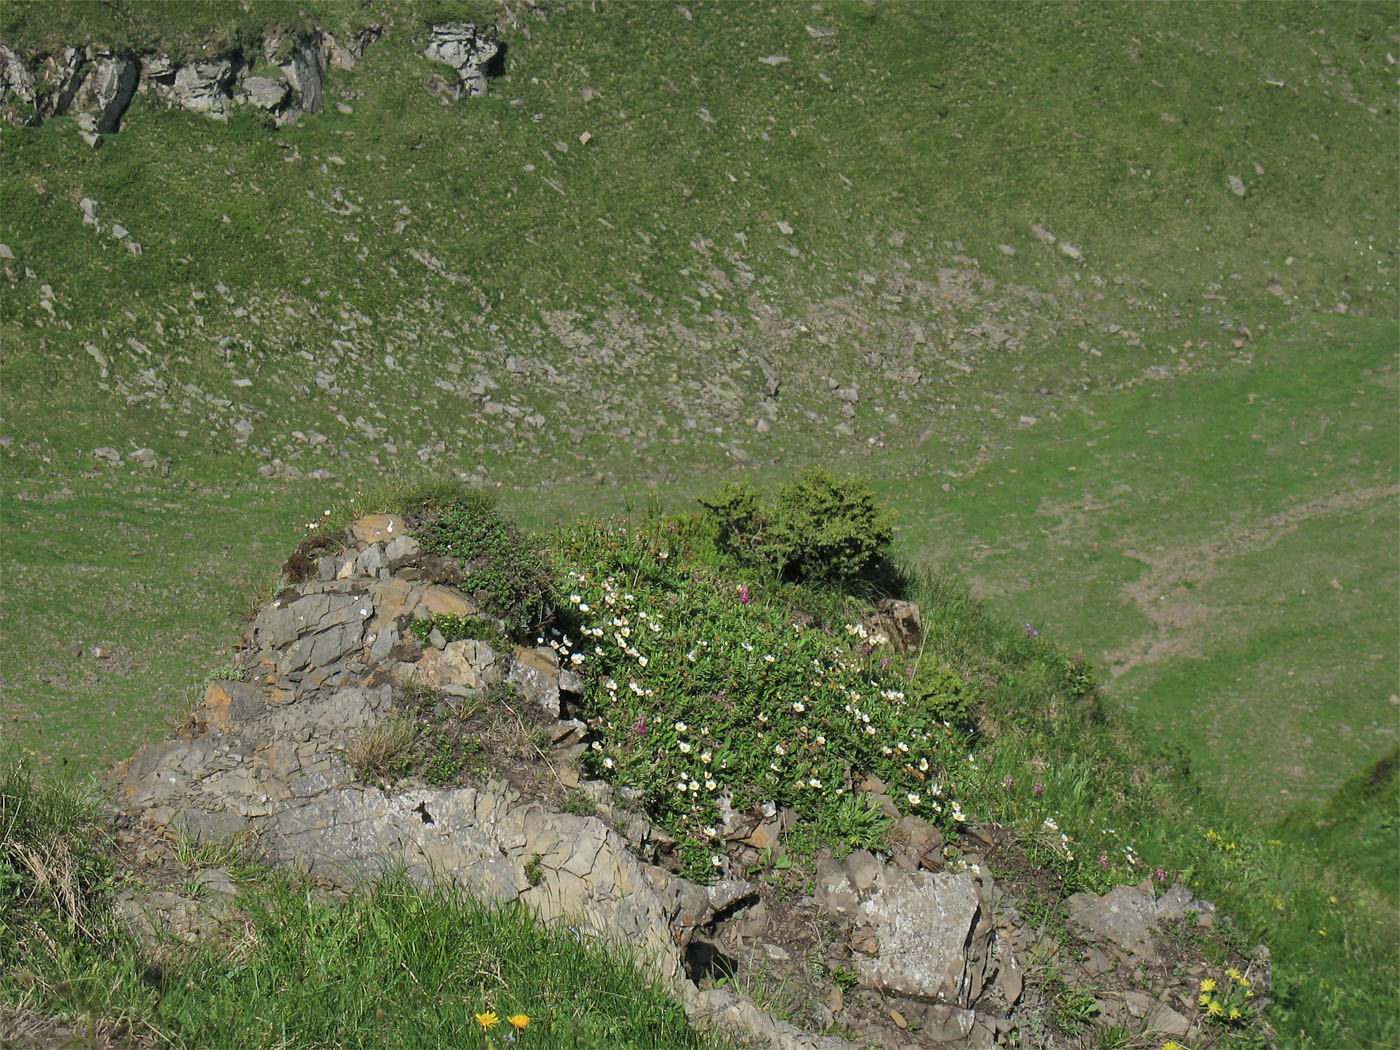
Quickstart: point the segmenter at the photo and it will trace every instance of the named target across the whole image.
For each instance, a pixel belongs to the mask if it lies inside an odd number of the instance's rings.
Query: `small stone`
[[[787,56],[775,54],[761,57],[757,60],[761,63],[773,67],[791,61]]]
[[[12,249],[6,244],[0,242],[0,260],[11,260],[15,258]]]
[[[890,1017],[893,1022],[899,1029],[904,1030],[908,1029],[909,1023],[901,1011],[893,1008],[890,1012]]]
[[[140,244],[134,241],[126,241],[126,249],[128,253],[134,256],[140,256],[142,253],[142,248]]]
[[[785,235],[791,235],[794,231],[793,227],[787,222],[779,219],[776,223],[779,232]]]
[[[1228,178],[1229,187],[1232,193],[1239,197],[1244,197],[1246,194],[1246,188],[1244,183],[1237,175],[1230,175]]]
[[[125,227],[118,223],[114,223],[110,231],[112,236],[117,239],[123,239],[129,236],[129,232]]]

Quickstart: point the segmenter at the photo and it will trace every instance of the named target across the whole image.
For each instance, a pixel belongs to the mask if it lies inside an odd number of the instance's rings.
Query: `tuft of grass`
[[[417,723],[406,715],[396,715],[364,730],[350,743],[345,752],[345,759],[362,780],[391,780],[406,771],[401,762],[419,734]]]
[[[91,912],[113,870],[106,848],[106,833],[91,799],[72,785],[46,786],[36,780],[31,768],[11,755],[0,760],[0,961],[7,967],[21,965],[29,953],[44,954],[60,931],[69,938],[92,936]]]

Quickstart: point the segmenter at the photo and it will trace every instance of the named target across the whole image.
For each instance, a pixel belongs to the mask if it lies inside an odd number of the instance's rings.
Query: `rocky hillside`
[[[1060,898],[1052,873],[1032,865],[1012,828],[970,822],[951,838],[914,812],[903,813],[877,780],[864,789],[894,822],[888,851],[829,851],[793,863],[786,846],[798,814],[767,801],[725,819],[713,881],[699,885],[678,874],[677,840],[649,818],[642,792],[587,777],[580,761],[594,743],[582,682],[554,647],[421,635],[412,626],[439,616],[489,623],[490,617],[465,591],[440,581],[462,572],[423,551],[404,518],[386,515],[359,519],[341,536],[319,536],[288,563],[309,578],[279,594],[253,618],[228,669],[176,736],[147,747],[115,771],[120,832],[152,886],[125,893],[122,908],[150,936],[165,924],[181,937],[215,936],[237,916],[226,875],[206,871],[197,898],[161,885],[162,842],[180,835],[211,842],[250,837],[263,857],[345,891],[398,867],[414,880],[453,879],[484,900],[525,902],[544,922],[563,922],[634,947],[646,965],[683,999],[694,1022],[720,1025],[748,1043],[786,1048],[897,1046],[1085,1045],[1076,1023],[1092,1017],[1151,1038],[1204,1042],[1202,984],[1228,964],[1263,1008],[1271,979],[1267,951],[1206,961],[1215,907],[1156,881]],[[886,646],[923,646],[917,606],[871,615],[867,636]],[[749,989],[764,980],[782,982],[793,999],[782,1019],[723,986]],[[1094,989],[1067,1007],[1063,988]],[[466,764],[453,761],[461,742],[471,741]]]

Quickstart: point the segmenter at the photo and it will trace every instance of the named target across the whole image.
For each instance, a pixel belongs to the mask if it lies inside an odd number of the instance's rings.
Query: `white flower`
[[[690,792],[698,792],[700,788],[699,782],[693,780],[689,782],[688,788]]]
[[[608,678],[604,684],[605,689],[609,691],[614,691],[619,687],[614,678]]]
[[[687,724],[681,721],[677,721],[674,725],[675,730],[678,732],[686,732],[689,728]]]
[[[826,738],[820,735],[815,738],[815,743],[819,746],[824,746],[826,742]]]
[[[610,769],[614,768],[614,760],[610,757],[606,757],[603,761],[604,767]]]
[[[602,746],[601,742],[596,740],[591,743],[591,748],[596,751],[602,751]]]
[[[792,703],[792,709],[799,714],[805,712],[805,706],[802,702],[798,701]]]
[[[682,741],[678,743],[679,750],[684,754],[688,754],[692,749],[690,744],[686,741]]]
[[[786,755],[786,748],[781,744],[777,744],[774,748],[775,753],[780,756]]]
[[[822,784],[821,780],[815,777],[811,777],[808,782],[809,786],[813,788],[821,788]]]
[[[582,602],[579,605],[579,610],[586,613],[591,611],[589,604]]]
[[[717,782],[711,778],[706,778],[705,785],[706,790],[711,791],[715,790],[717,786]]]
[[[574,653],[571,657],[571,662],[575,665],[582,664],[585,660],[585,656],[581,653]]]
[[[646,667],[649,662],[648,657],[644,656],[638,656],[638,662],[642,667]]]
[[[929,764],[927,758],[921,758],[918,767],[920,771],[927,771],[929,768]]]
[[[687,653],[686,658],[692,663],[696,662],[698,654],[697,655],[697,650],[693,649]]]
[[[569,597],[570,602],[576,605],[580,603],[582,600],[580,595],[576,593],[572,593]]]
[[[712,855],[711,862],[713,867],[721,867],[723,863],[722,858],[718,855]]]
[[[764,659],[766,663],[771,663],[775,662],[776,658],[773,654],[765,654]]]
[[[699,756],[702,763],[709,764],[712,759],[712,753],[707,750]]]

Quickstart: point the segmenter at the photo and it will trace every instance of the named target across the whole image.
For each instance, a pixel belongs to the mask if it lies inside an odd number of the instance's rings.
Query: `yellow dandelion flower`
[[[1186,1048],[1172,1039],[1163,1044],[1161,1050],[1186,1050]]]
[[[1202,1006],[1208,1006],[1213,1000],[1211,996],[1206,992],[1202,992],[1198,997],[1198,1004]]]
[[[1229,1010],[1229,1020],[1233,1021],[1240,1019],[1243,1015],[1242,1011],[1237,1007],[1232,1006]]]
[[[1212,1000],[1207,1008],[1209,1014],[1213,1016],[1222,1016],[1225,1012],[1224,1008],[1220,1002],[1216,1000]]]
[[[1243,983],[1244,979],[1242,973],[1236,968],[1233,967],[1226,970],[1226,975],[1234,981],[1238,983]]]
[[[1207,993],[1214,991],[1217,985],[1215,979],[1211,978],[1205,978],[1200,983],[1200,991]]]
[[[522,1013],[518,1013],[507,1018],[507,1022],[517,1030],[522,1031],[527,1027],[531,1020],[529,1016]]]
[[[477,1022],[484,1030],[488,1031],[499,1024],[499,1016],[493,1011],[487,1011],[483,1013],[478,1013],[474,1015]]]

